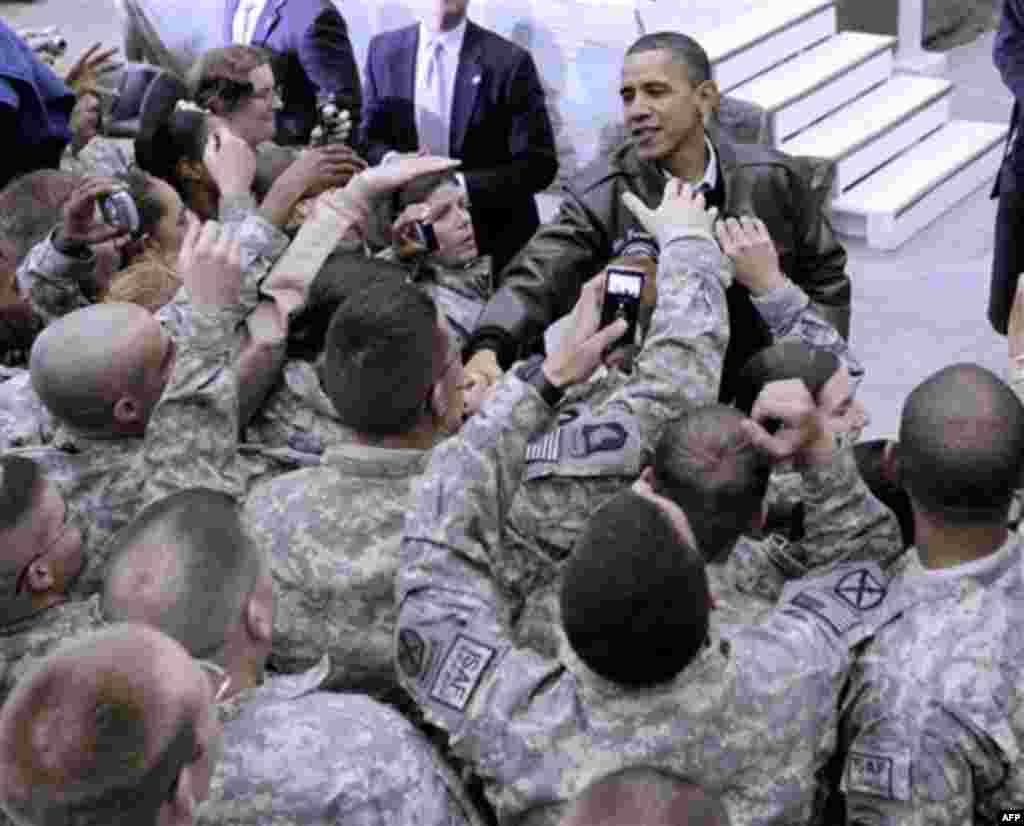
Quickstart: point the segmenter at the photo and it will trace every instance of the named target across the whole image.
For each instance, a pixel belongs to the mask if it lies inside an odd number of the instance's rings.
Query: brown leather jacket
[[[629,143],[581,172],[563,191],[564,199],[557,217],[540,228],[501,274],[499,290],[489,302],[478,323],[472,349],[494,348],[503,367],[529,351],[548,324],[571,310],[584,281],[600,270],[611,257],[613,244],[630,230],[643,230],[621,201],[622,193],[632,191],[651,208],[660,203],[666,179],[655,165],[639,160]],[[834,235],[823,209],[835,171],[831,163],[817,159],[791,157],[761,145],[733,143],[721,133],[712,135],[725,188],[723,217],[753,214],[763,219],[780,252],[782,270],[806,291],[817,308],[846,337],[849,331],[851,288],[845,269],[847,254]],[[724,369],[729,376],[770,339],[744,288],[736,284],[728,290],[732,337]]]

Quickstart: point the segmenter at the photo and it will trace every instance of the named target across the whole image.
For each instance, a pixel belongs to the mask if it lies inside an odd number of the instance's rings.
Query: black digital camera
[[[611,266],[607,268],[605,292],[602,305],[601,328],[605,327],[620,318],[624,318],[628,323],[627,331],[615,344],[630,344],[635,343],[641,293],[645,275],[642,269],[620,266]]]

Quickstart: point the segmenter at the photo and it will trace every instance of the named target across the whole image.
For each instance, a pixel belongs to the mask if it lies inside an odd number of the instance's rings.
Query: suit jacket
[[[621,201],[622,193],[632,191],[651,209],[661,202],[666,180],[658,166],[640,160],[628,141],[609,157],[598,158],[567,186],[558,216],[540,230],[501,275],[501,286],[482,314],[470,349],[493,348],[504,366],[529,351],[546,326],[572,308],[584,281],[608,264],[614,244],[629,231],[643,229]],[[720,192],[715,193],[722,217],[752,214],[762,218],[779,250],[782,270],[807,293],[817,309],[844,337],[848,336],[851,290],[845,269],[846,253],[835,237],[823,208],[835,173],[831,163],[792,157],[759,145],[733,143],[723,134],[712,135],[718,158]],[[728,290],[731,335],[724,368],[723,398],[729,398],[728,381],[755,351],[771,342],[771,336],[742,286],[735,284]]]
[[[550,185],[558,169],[554,138],[537,69],[528,52],[504,38],[469,21],[467,25],[456,74],[451,113],[450,155],[463,161],[460,171],[465,177],[478,245],[482,253],[492,255],[496,272],[529,238],[540,224],[534,194]],[[365,74],[362,138],[368,162],[377,164],[387,151],[412,152],[418,148],[414,97],[419,28],[418,24],[379,34],[370,42]]]
[[[254,30],[252,44],[270,49],[280,56],[280,62],[275,67],[275,77],[283,92],[283,109],[277,113],[277,142],[282,144],[305,143],[317,121],[317,91],[336,93],[339,109],[349,109],[353,124],[358,124],[361,116],[361,91],[358,69],[344,19],[329,0],[268,0]],[[241,0],[227,0],[224,15],[224,39],[226,44],[233,43],[233,22]]]

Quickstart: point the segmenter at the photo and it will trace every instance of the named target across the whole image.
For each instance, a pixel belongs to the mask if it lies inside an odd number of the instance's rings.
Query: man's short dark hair
[[[418,177],[404,186],[398,193],[398,205],[401,210],[413,204],[424,203],[438,189],[447,184],[458,186],[458,180],[454,172],[446,171]]]
[[[821,390],[827,382],[842,366],[836,354],[809,345],[800,339],[782,339],[757,352],[748,360],[739,373],[736,385],[734,405],[749,416],[759,394],[767,384],[776,381],[791,379],[802,379],[816,401]]]
[[[561,594],[562,621],[570,644],[583,662],[596,673],[616,683],[636,687],[656,685],[673,679],[693,658],[707,639],[710,598],[703,557],[680,536],[671,520],[657,504],[629,489],[611,498],[588,521],[564,572]]]
[[[102,605],[105,617],[110,621],[143,620],[176,640],[195,657],[213,657],[223,646],[225,633],[238,618],[264,567],[263,557],[246,535],[242,526],[237,502],[229,494],[206,488],[192,488],[171,495],[150,505],[112,539]],[[118,574],[128,571],[128,582],[133,581],[132,570],[145,571],[145,547],[150,544],[173,549],[176,561],[173,580],[159,583],[163,598],[158,609],[141,606],[141,616],[136,616],[131,592],[118,592]]]
[[[918,385],[908,396],[902,412],[897,453],[901,481],[913,500],[925,511],[955,525],[995,524],[1005,520],[1014,491],[1020,486],[1024,460],[1024,407],[1008,386],[993,373],[975,364],[957,364],[942,369]]]
[[[388,280],[367,285],[343,303],[333,318],[327,337],[324,385],[342,424],[359,432],[377,437],[404,434],[415,426],[429,400],[430,389],[436,381],[439,365],[438,311],[434,300],[414,284]]]
[[[733,408],[719,404],[709,404],[690,411],[667,424],[655,449],[654,469],[657,491],[680,506],[686,513],[702,553],[708,561],[720,560],[731,551],[740,535],[747,530],[762,507],[771,471],[770,460],[753,445],[741,426],[745,416]]]
[[[42,169],[22,175],[8,183],[0,192],[0,232],[14,245],[16,258],[19,264],[33,247],[47,236],[61,220],[61,209],[73,191],[85,179],[81,175],[50,169]]]
[[[674,61],[684,66],[691,86],[695,87],[701,83],[712,78],[712,67],[707,54],[701,45],[690,36],[676,32],[665,31],[643,35],[634,42],[626,52],[626,56],[643,52],[664,50],[671,53]]]
[[[397,263],[377,258],[367,258],[362,251],[354,252],[333,252],[327,259],[310,286],[308,298],[303,308],[290,322],[288,337],[288,357],[313,362],[323,353],[330,324],[339,307],[351,296],[358,293],[375,282],[389,280],[399,283],[408,279],[408,272]]]
[[[272,55],[268,50],[250,45],[236,44],[208,50],[199,59],[190,72],[188,80],[193,97],[199,106],[210,109],[213,99],[219,99],[223,105],[223,114],[232,114],[255,90],[249,78],[250,72],[264,65],[272,65]]]

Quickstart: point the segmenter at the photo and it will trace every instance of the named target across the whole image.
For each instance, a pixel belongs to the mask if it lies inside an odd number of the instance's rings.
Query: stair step
[[[707,53],[714,68],[714,76],[720,90],[725,92],[760,74],[814,44],[834,35],[837,30],[835,3],[831,0],[792,0],[792,2],[767,4],[740,16],[734,21],[702,34],[698,38]],[[679,20],[674,26],[686,31],[685,21]]]
[[[909,147],[949,121],[953,84],[943,79],[910,75],[899,75],[780,144],[779,148],[787,154],[828,158],[836,162],[836,193],[844,191]]]
[[[770,130],[776,143],[782,142],[808,125],[826,116],[844,104],[891,77],[896,37],[855,32],[844,32],[830,38],[758,77],[730,91],[730,96],[757,105],[766,111]]]
[[[842,234],[865,237],[871,247],[878,249],[894,249],[996,174],[999,166],[1009,125],[956,120],[950,122],[881,168],[832,202],[832,219],[835,229]]]

